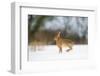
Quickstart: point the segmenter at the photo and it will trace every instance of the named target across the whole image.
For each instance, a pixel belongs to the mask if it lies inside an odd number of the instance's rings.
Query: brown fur
[[[62,54],[62,49],[63,47],[67,47],[70,48],[66,51],[68,51],[72,50],[72,47],[74,43],[72,43],[74,42],[69,39],[65,39],[61,38],[60,33],[61,35],[61,32],[57,32],[59,33],[55,36],[54,40],[56,41],[56,45],[57,45],[59,49],[59,54],[61,52]]]

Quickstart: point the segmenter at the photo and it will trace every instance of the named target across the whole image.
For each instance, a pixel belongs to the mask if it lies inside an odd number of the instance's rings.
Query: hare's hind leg
[[[69,52],[71,49],[72,51],[72,46],[71,45],[67,46],[70,48],[66,51]]]

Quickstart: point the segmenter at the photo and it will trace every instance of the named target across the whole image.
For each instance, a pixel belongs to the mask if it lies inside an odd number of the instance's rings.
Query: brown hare
[[[72,41],[69,39],[65,39],[61,38],[61,32],[58,32],[54,39],[56,41],[56,45],[57,45],[59,49],[59,53],[62,53],[62,48],[64,47],[68,47],[70,49],[66,50],[67,52],[71,50],[72,50],[73,44],[74,44],[73,41]]]

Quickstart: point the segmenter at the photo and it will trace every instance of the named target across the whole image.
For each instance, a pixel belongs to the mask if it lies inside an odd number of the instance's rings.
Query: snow
[[[36,61],[51,60],[66,60],[81,59],[87,59],[88,57],[88,45],[75,45],[73,46],[73,50],[71,50],[68,52],[67,53],[66,48],[63,48],[63,52],[61,53],[59,53],[59,48],[55,45],[50,45],[46,46],[42,46],[36,47],[36,49],[35,51],[33,46],[29,46],[28,48],[29,54],[29,61]]]

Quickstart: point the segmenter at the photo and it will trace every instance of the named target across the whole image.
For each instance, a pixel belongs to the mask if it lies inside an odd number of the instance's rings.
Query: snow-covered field
[[[34,50],[35,49],[31,46],[28,47],[29,51],[28,49],[29,53],[29,61],[35,61],[50,60],[67,60],[71,59],[69,60],[74,59],[87,59],[88,57],[88,45],[75,45],[73,46],[73,50],[72,50],[68,52],[67,53],[65,48],[63,48],[63,52],[61,53],[59,53],[59,50],[57,46],[53,45],[47,45],[49,46],[45,46],[37,47],[35,52]]]

